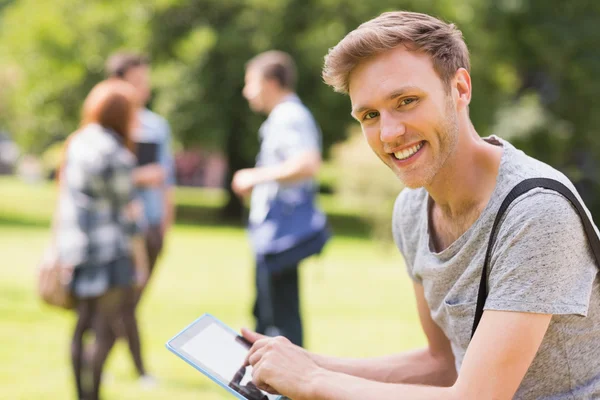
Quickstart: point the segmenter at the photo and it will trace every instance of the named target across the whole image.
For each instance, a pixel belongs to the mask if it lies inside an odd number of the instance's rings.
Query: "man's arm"
[[[311,356],[319,366],[327,370],[338,372],[380,382],[391,383],[407,383],[437,386],[451,386],[455,383],[457,376],[454,359],[449,341],[437,324],[432,320],[429,308],[425,300],[423,286],[415,283],[414,287],[420,321],[427,338],[428,344],[427,348],[417,350],[389,356],[367,359],[344,359],[315,355]]]
[[[133,171],[133,180],[136,187],[148,187],[146,188],[159,187],[164,183],[166,175],[164,169],[160,164],[156,163],[150,164],[135,168]]]
[[[315,396],[309,398],[326,400],[341,399],[353,400],[374,397],[381,399],[400,399],[423,400],[436,399],[465,400],[489,399],[508,400],[513,398],[542,341],[551,319],[551,315],[496,311],[486,311],[465,357],[457,382],[451,388],[437,388],[425,386],[401,385],[387,385],[354,378],[346,375],[324,371],[314,386]]]
[[[452,387],[439,387],[418,385],[382,383],[324,369],[318,366],[305,351],[292,344],[282,337],[258,340],[253,347],[248,359],[254,369],[253,382],[260,388],[269,388],[296,400],[363,400],[367,398],[387,399],[434,400],[442,399],[457,400],[477,400],[484,399],[507,400],[512,399],[536,354],[551,320],[552,315],[488,310],[484,314],[477,331],[468,349],[457,382]]]
[[[273,181],[277,181],[281,183],[291,182],[311,178],[317,174],[321,165],[321,155],[319,151],[315,150],[308,150],[292,157],[281,164],[276,166],[255,168],[258,183]]]
[[[276,181],[283,183],[296,181],[314,177],[318,172],[321,165],[321,153],[317,150],[307,150],[291,157],[282,163],[277,165],[272,166],[243,169],[236,172],[233,178],[232,185],[233,190],[239,195],[247,195],[252,189],[256,185],[267,182]]]
[[[162,194],[163,218],[160,226],[164,237],[172,225],[175,219],[175,198],[174,187],[176,183],[175,172],[175,167],[171,149],[171,129],[169,124],[165,120],[165,131],[164,140],[160,143],[159,152],[159,162],[161,165],[165,174]]]
[[[175,219],[175,213],[176,209],[175,202],[175,189],[171,186],[166,186],[163,191],[163,220],[161,226],[162,232],[164,236],[171,227]]]

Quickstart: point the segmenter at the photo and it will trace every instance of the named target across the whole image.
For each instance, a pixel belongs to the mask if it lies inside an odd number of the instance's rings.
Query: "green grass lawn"
[[[210,312],[234,328],[253,325],[250,313],[253,296],[253,272],[250,252],[243,229],[238,228],[177,225],[168,239],[166,250],[139,310],[139,317],[148,369],[160,380],[159,388],[146,392],[138,386],[126,345],[119,342],[110,356],[106,370],[108,375],[103,390],[105,399],[202,399],[211,400],[231,398],[227,393],[165,349],[164,343],[199,315]],[[49,237],[45,219],[53,206],[53,194],[49,189],[11,183],[7,186],[0,180],[0,324],[0,399],[74,399],[68,354],[75,315],[41,305],[36,295],[36,263]],[[302,268],[302,299],[307,347],[312,351],[342,356],[375,356],[424,345],[424,337],[420,332],[410,281],[406,276],[401,258],[393,248],[376,245],[368,240],[337,235],[321,257],[307,261]],[[14,222],[17,213],[22,224]]]

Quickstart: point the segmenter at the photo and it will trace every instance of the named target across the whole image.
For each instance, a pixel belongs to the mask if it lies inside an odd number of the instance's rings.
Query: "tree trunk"
[[[244,158],[240,146],[243,141],[241,137],[243,130],[241,122],[237,115],[232,122],[225,146],[226,154],[228,162],[228,171],[226,181],[226,188],[228,196],[228,200],[221,210],[221,217],[225,220],[236,223],[238,222],[245,225],[247,221],[247,214],[244,206],[240,198],[232,191],[231,186],[232,177],[235,172],[248,166]]]

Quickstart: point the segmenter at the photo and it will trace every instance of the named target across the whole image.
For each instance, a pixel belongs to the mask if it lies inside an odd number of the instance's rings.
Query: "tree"
[[[188,0],[177,2],[156,12],[152,22],[151,52],[161,64],[169,65],[171,82],[176,82],[177,90],[164,91],[157,103],[164,105],[163,113],[180,116],[172,119],[175,129],[186,143],[196,142],[209,143],[226,150],[231,171],[251,165],[257,150],[257,133],[259,118],[251,114],[241,95],[245,62],[258,53],[271,49],[278,49],[290,53],[298,63],[299,79],[298,93],[312,111],[322,128],[325,152],[335,143],[346,138],[348,127],[355,123],[350,119],[348,99],[334,92],[321,82],[321,70],[324,56],[344,35],[362,22],[375,16],[383,11],[395,9],[399,6],[398,1],[381,1],[375,6],[360,1],[274,0],[268,2],[244,0],[213,1],[209,0]],[[461,11],[450,1],[435,1],[424,7],[417,1],[403,1],[403,8],[421,10],[460,19]],[[240,210],[238,200],[232,195],[226,211],[238,216]],[[476,112],[489,110],[494,107],[479,107]]]
[[[535,95],[541,108],[540,122],[514,140],[517,145],[533,156],[563,170],[576,184],[593,215],[600,215],[600,194],[599,165],[594,161],[600,158],[600,141],[597,136],[600,123],[600,114],[594,110],[594,106],[600,104],[597,98],[600,91],[600,53],[596,50],[597,40],[600,35],[600,2],[580,0],[567,2],[540,0],[530,0],[518,2],[496,2],[490,5],[487,18],[495,36],[502,39],[498,42],[500,53],[504,55],[504,62],[509,63],[518,71],[516,98],[520,98]],[[499,12],[502,18],[496,18]]]
[[[585,170],[595,177],[597,171],[593,164],[576,161],[583,148],[593,161],[600,153],[600,141],[594,139],[600,115],[589,111],[600,88],[600,59],[593,50],[600,25],[600,3],[591,1],[525,0],[520,1],[450,0],[381,0],[375,3],[362,0],[129,0],[108,0],[93,2],[78,0],[0,0],[2,15],[0,32],[0,86],[0,124],[8,128],[26,151],[40,152],[53,141],[63,138],[77,127],[80,106],[89,89],[102,78],[104,60],[114,50],[125,48],[149,53],[153,62],[155,88],[152,107],[170,121],[175,137],[184,147],[197,145],[222,151],[227,155],[231,172],[252,165],[258,146],[257,131],[263,117],[252,114],[241,94],[245,62],[258,53],[272,48],[287,51],[296,59],[299,72],[298,93],[312,111],[322,128],[325,153],[335,143],[345,139],[349,126],[356,126],[349,116],[349,101],[323,84],[320,74],[324,56],[347,32],[384,11],[402,9],[428,13],[456,23],[463,32],[471,52],[474,99],[470,107],[471,116],[479,133],[485,135],[504,130],[520,132],[514,140],[529,153],[556,166],[561,166],[575,178]],[[231,195],[225,214],[239,218],[242,205]],[[510,125],[516,112],[531,124]]]
[[[10,84],[3,94],[5,101],[5,110],[0,119],[26,151],[39,152],[55,140],[63,138],[77,128],[82,101],[93,85],[103,78],[104,57],[119,47],[143,48],[146,42],[147,31],[145,25],[149,17],[148,8],[135,0],[109,0],[101,2],[85,2],[74,0],[37,1],[33,0],[17,0],[5,9],[0,34],[0,46],[3,50],[0,56],[0,76],[10,76]]]

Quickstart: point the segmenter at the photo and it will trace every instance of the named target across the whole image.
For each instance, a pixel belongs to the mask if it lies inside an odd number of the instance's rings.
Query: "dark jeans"
[[[277,274],[272,274],[264,267],[257,265],[256,270],[256,298],[253,312],[256,319],[256,332],[270,336],[280,335],[287,338],[293,343],[299,346],[303,346],[303,334],[300,310],[299,289],[298,266],[292,266]]]

